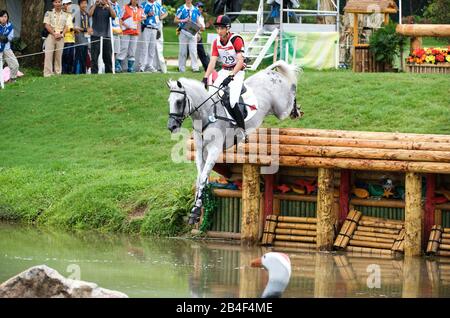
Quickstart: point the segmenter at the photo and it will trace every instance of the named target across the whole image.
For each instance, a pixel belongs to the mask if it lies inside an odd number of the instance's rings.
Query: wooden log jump
[[[249,135],[249,143],[235,146],[226,150],[219,158],[220,170],[228,176],[242,174],[242,191],[214,190],[217,195],[236,197],[242,197],[241,240],[253,244],[257,242],[264,222],[276,222],[276,228],[270,230],[270,235],[262,243],[269,244],[286,235],[310,236],[313,231],[317,233],[315,242],[293,241],[288,243],[315,244],[318,249],[338,248],[347,248],[351,239],[346,240],[344,234],[357,236],[353,240],[358,245],[361,240],[365,246],[353,246],[357,248],[371,249],[372,243],[396,245],[393,250],[413,255],[420,254],[423,220],[421,201],[421,182],[422,174],[450,174],[450,135],[373,132],[288,128],[262,128]],[[405,200],[365,200],[354,198],[350,200],[349,184],[352,171],[391,172],[405,183]],[[316,179],[318,188],[317,195],[288,194],[274,193],[276,177],[264,174],[260,179],[260,166],[277,166],[287,171],[289,177],[289,167],[310,169],[310,177]],[[347,233],[351,224],[346,224],[348,209],[355,205],[405,208],[405,222],[382,221],[360,216],[357,227],[353,228],[351,234]],[[304,220],[289,221],[280,219],[272,220],[266,218],[271,214],[280,214],[280,204],[282,200],[317,202],[316,222],[312,223]],[[195,154],[194,143],[189,139],[186,154],[190,160],[194,160]],[[343,237],[334,238],[337,227],[343,221]],[[259,179],[266,181],[264,192],[259,191]],[[336,197],[333,193],[340,181],[340,188]],[[293,244],[286,244],[286,248],[293,248]],[[431,191],[427,201],[433,198]],[[399,235],[404,228],[401,241]],[[427,223],[427,230],[432,227]]]

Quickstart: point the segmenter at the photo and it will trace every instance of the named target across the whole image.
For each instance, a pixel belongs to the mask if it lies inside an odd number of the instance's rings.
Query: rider
[[[231,19],[226,15],[219,15],[214,24],[218,33],[218,37],[213,41],[212,48],[211,59],[202,81],[208,90],[208,79],[214,70],[217,61],[220,56],[222,64],[222,70],[219,71],[218,76],[214,84],[217,88],[221,83],[224,87],[229,85],[230,90],[229,97],[222,100],[225,106],[236,122],[238,127],[242,128],[245,132],[245,124],[243,116],[238,106],[239,99],[245,77],[244,48],[244,39],[238,34],[230,32],[231,24]]]

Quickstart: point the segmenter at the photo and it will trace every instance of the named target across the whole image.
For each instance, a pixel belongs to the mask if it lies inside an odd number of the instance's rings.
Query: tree
[[[441,24],[450,24],[450,0],[432,0],[430,4],[426,7],[424,14],[424,17],[430,19],[432,23]]]
[[[27,47],[24,53],[25,54],[33,53],[42,51],[41,32],[43,28],[43,21],[45,10],[44,11],[45,1],[39,0],[22,0],[22,13],[21,40],[26,43]],[[42,63],[43,59],[42,55],[38,55],[27,58],[20,62],[25,64],[31,66],[40,67]]]
[[[331,0],[319,0],[320,2],[320,10],[323,11],[335,11],[335,8]],[[335,18],[332,16],[319,16],[318,18],[318,22],[321,24],[334,24],[335,22]]]

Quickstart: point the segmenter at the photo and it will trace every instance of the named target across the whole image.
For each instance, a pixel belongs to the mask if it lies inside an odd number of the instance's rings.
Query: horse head
[[[168,100],[169,104],[169,117],[167,127],[171,133],[177,132],[180,129],[185,118],[189,116],[190,106],[190,102],[185,89],[180,81],[170,80],[166,83],[170,91]]]

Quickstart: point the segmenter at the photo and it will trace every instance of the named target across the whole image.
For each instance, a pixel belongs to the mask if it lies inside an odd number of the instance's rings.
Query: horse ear
[[[180,81],[177,80],[177,85],[180,89],[181,88],[183,87]]]
[[[170,90],[171,87],[171,81],[173,80],[169,79],[170,80],[166,81],[166,84]]]

